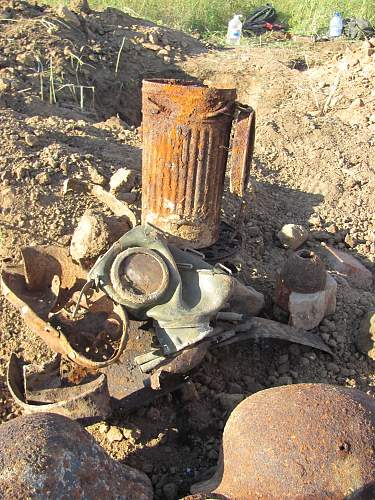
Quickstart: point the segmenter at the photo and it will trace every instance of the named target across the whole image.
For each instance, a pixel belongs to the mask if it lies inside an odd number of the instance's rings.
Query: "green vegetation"
[[[257,0],[90,0],[91,8],[102,9],[109,6],[118,8],[138,17],[147,18],[155,22],[188,31],[197,31],[205,35],[226,30],[227,23],[234,13],[241,13],[246,15],[255,7],[267,2]],[[362,17],[370,20],[375,24],[375,0],[274,0],[272,3],[279,13],[279,21],[287,23],[291,31],[295,33],[308,34],[318,33],[326,30],[333,12],[338,11],[345,17]],[[57,0],[45,0],[55,4],[62,3]]]

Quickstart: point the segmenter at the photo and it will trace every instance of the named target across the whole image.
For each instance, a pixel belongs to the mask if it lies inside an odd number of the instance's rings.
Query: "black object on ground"
[[[253,10],[247,18],[243,24],[243,33],[248,36],[260,35],[268,31],[278,30],[285,30],[285,26],[281,24],[275,24],[274,22],[277,17],[277,13],[275,8],[270,4],[266,4]]]

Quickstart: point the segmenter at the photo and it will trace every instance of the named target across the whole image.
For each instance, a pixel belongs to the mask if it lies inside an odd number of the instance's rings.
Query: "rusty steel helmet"
[[[151,482],[144,473],[113,460],[96,442],[92,436],[77,423],[61,415],[50,413],[41,413],[22,416],[0,425],[0,496],[2,500],[12,500],[16,498],[30,498],[34,499],[51,498],[135,498],[139,500],[150,500],[154,497]]]
[[[322,384],[299,384],[274,388],[256,393],[239,404],[228,419],[224,431],[222,447],[217,471],[213,478],[192,488],[193,493],[221,495],[229,499],[286,499],[329,498],[334,499],[357,498],[358,492],[373,486],[375,475],[375,400],[358,390]]]

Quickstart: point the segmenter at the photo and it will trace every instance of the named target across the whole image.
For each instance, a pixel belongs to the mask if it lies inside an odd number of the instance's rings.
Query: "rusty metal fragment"
[[[233,335],[226,339],[225,336],[225,331],[221,334],[224,338],[223,344],[228,344],[248,340],[275,339],[287,341],[315,348],[328,353],[332,355],[332,351],[322,340],[319,336],[291,326],[267,319],[258,317],[251,317],[231,328]]]
[[[81,309],[80,316],[74,320],[72,312],[78,299],[79,291],[86,281],[86,272],[72,261],[66,248],[44,246],[46,247],[29,247],[22,250],[23,265],[15,266],[6,266],[1,272],[1,285],[4,295],[20,312],[22,317],[31,330],[42,338],[53,351],[63,355],[78,364],[93,369],[98,369],[114,362],[119,358],[126,345],[128,319],[124,308],[115,304],[102,292],[93,292]],[[108,337],[107,349],[102,356],[96,347]],[[91,359],[86,353],[92,354]],[[58,277],[59,287],[56,286]]]
[[[8,364],[7,382],[10,393],[17,404],[23,409],[26,414],[40,412],[49,412],[67,416],[74,419],[82,419],[87,420],[107,418],[111,414],[110,399],[107,384],[106,375],[100,374],[92,381],[66,387],[48,387],[48,385],[58,385],[53,381],[60,379],[59,374],[60,363],[53,363],[53,367],[46,367],[47,373],[43,373],[43,368],[38,372],[39,380],[35,377],[28,378],[22,361],[13,353]]]
[[[94,499],[94,498],[151,500],[153,496],[151,481],[144,473],[114,460],[97,444],[93,437],[77,423],[63,416],[50,413],[43,413],[19,417],[1,425],[0,430],[0,495],[3,500],[11,500],[21,498],[43,499],[48,498],[75,498]]]
[[[232,145],[231,162],[230,187],[230,191],[238,196],[243,197],[250,179],[250,169],[253,156],[255,140],[255,112],[252,108],[241,106],[236,121],[236,127]]]
[[[295,292],[304,293],[313,293],[324,290],[327,282],[327,273],[324,264],[316,253],[305,249],[303,249],[291,254],[280,272],[280,276],[288,289]]]
[[[256,393],[239,404],[229,417],[224,430],[222,448],[216,474],[208,481],[192,487],[192,493],[215,493],[231,499],[253,499],[321,498],[344,499],[363,488],[370,491],[375,477],[375,402],[372,398],[357,390],[321,384],[300,384],[273,388]]]

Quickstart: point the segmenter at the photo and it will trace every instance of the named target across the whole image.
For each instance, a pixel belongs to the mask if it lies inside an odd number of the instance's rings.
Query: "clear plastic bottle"
[[[335,12],[335,13],[330,22],[329,35],[331,37],[338,37],[342,35],[343,27],[343,20],[339,12]]]
[[[229,45],[236,46],[240,45],[240,41],[242,32],[242,23],[240,19],[241,15],[239,14],[235,14],[233,18],[229,21],[228,25],[227,38],[227,44]]]

